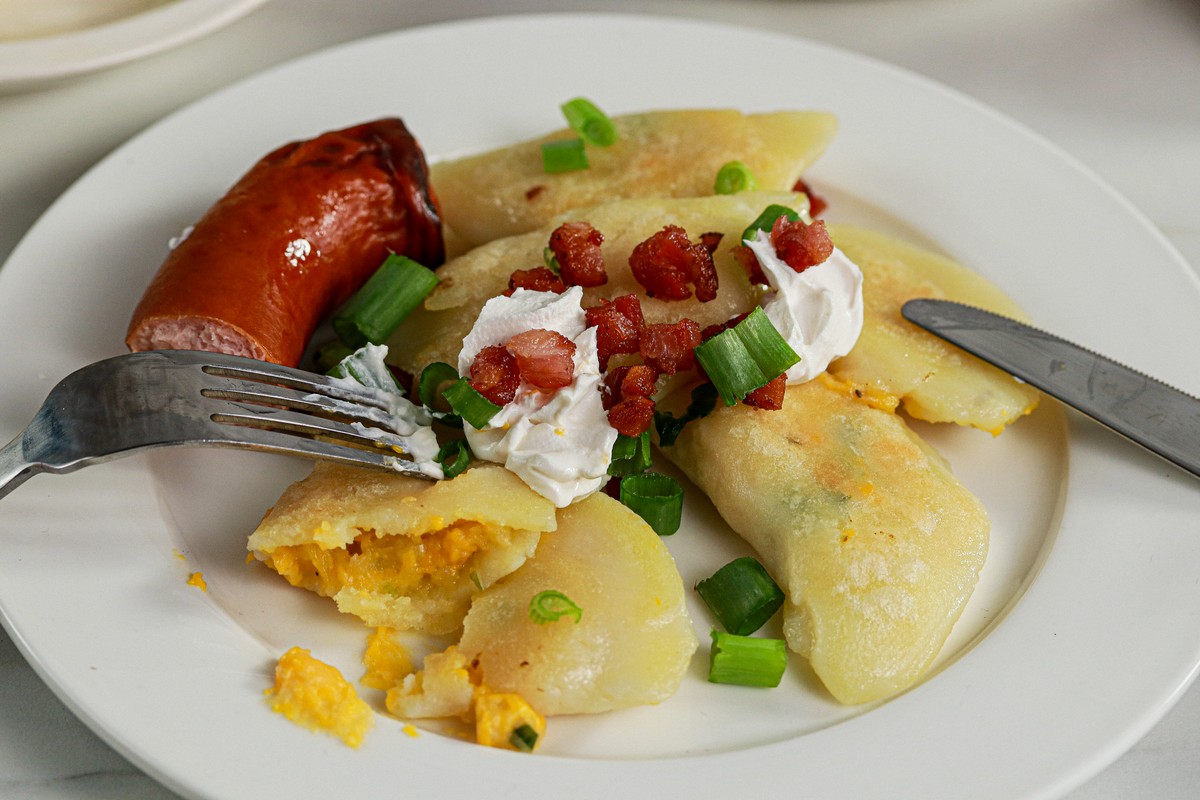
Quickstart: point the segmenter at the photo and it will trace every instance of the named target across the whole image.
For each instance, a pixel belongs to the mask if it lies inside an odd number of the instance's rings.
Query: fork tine
[[[424,478],[431,477],[414,463],[381,449],[371,450],[325,440],[307,438],[264,428],[244,426],[227,426],[230,434],[204,442],[210,446],[247,449],[291,455],[302,455],[352,466],[365,466],[385,469]]]
[[[394,417],[376,405],[367,406],[358,401],[351,401],[279,385],[248,382],[230,378],[200,390],[205,398],[268,406],[274,406],[326,417],[359,423],[365,426],[374,427],[400,434],[407,433],[396,428]]]
[[[356,386],[327,376],[310,373],[278,365],[216,354],[205,354],[212,356],[200,364],[201,371],[211,377],[232,379],[257,384],[262,387],[285,387],[307,394],[375,408],[385,412],[390,410],[389,402],[385,395],[377,390],[362,386]]]
[[[348,422],[285,409],[256,405],[245,405],[232,400],[219,400],[209,398],[216,401],[208,404],[211,420],[220,424],[287,432],[298,436],[334,438],[359,447],[403,452],[403,440],[393,432],[380,428],[375,428],[356,422]]]

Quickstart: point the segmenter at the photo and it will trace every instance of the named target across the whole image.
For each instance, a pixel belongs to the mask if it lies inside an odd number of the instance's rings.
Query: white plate
[[[1049,404],[997,440],[974,431],[938,429],[929,434],[993,512],[993,549],[982,582],[933,677],[879,708],[846,710],[827,699],[798,658],[780,690],[710,686],[701,653],[678,695],[662,705],[594,718],[553,719],[544,755],[529,758],[427,734],[413,739],[385,716],[359,752],[294,727],[262,704],[275,658],[290,644],[304,645],[357,678],[363,626],[243,561],[244,536],[303,463],[214,450],[161,452],[61,476],[36,476],[0,504],[0,605],[4,623],[39,673],[86,723],[150,774],[187,796],[323,798],[382,789],[483,797],[740,796],[750,780],[763,795],[800,792],[813,798],[1056,797],[1101,769],[1145,732],[1189,683],[1200,660],[1198,559],[1200,484]],[[466,22],[383,36],[298,61],[228,89],[171,116],[111,155],[61,198],[27,236],[0,274],[0,338],[6,345],[0,392],[0,441],[21,429],[55,380],[84,363],[119,352],[128,315],[172,236],[198,215],[259,156],[285,141],[387,114],[401,114],[432,155],[503,143],[559,125],[558,103],[582,93],[613,113],[656,107],[824,108],[840,116],[843,131],[810,178],[834,200],[830,215],[905,230],[969,264],[1007,289],[1040,322],[1195,391],[1198,379],[1174,356],[1200,347],[1200,293],[1185,264],[1139,214],[1068,158],[996,113],[926,80],[846,52],[766,33],[651,17],[551,15]],[[688,586],[739,550],[701,498],[692,500],[683,531],[668,540]],[[207,595],[184,582],[197,568],[209,579]],[[708,620],[697,605],[696,621],[706,639]]]
[[[0,42],[0,87],[19,88],[45,81],[87,73],[150,55],[189,42],[229,24],[263,4],[267,0],[174,0],[166,4],[109,23],[58,35]]]

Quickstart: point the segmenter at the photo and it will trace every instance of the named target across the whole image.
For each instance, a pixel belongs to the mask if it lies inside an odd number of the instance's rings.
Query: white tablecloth
[[[848,48],[909,68],[977,97],[1052,140],[1098,173],[1150,217],[1196,269],[1200,267],[1200,4],[1191,0],[648,0],[601,3],[522,0],[341,0],[274,0],[247,17],[206,38],[144,60],[85,77],[0,96],[0,263],[49,204],[106,153],[151,123],[195,99],[264,68],[334,44],[382,32],[447,20],[528,11],[597,10],[682,15],[782,31]],[[0,630],[0,797],[30,800],[92,799],[155,800],[174,796],[121,757],[70,714],[28,666],[7,634]],[[1193,688],[1139,744],[1069,796],[1070,800],[1200,797],[1200,688]]]

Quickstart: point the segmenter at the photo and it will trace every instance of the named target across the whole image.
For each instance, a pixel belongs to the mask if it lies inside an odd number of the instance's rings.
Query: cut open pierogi
[[[443,634],[457,630],[478,586],[488,586],[518,568],[534,552],[541,534],[556,529],[555,506],[526,486],[516,475],[498,466],[480,466],[451,480],[436,483],[400,475],[318,462],[311,474],[288,488],[249,538],[248,547],[256,557],[295,585],[334,599],[340,611],[358,616],[369,626]]]

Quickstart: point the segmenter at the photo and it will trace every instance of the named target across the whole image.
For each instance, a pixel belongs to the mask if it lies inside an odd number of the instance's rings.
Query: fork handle
[[[0,449],[0,499],[5,496],[32,475],[39,471],[36,465],[30,463],[25,459],[23,446],[24,434],[22,433]]]

